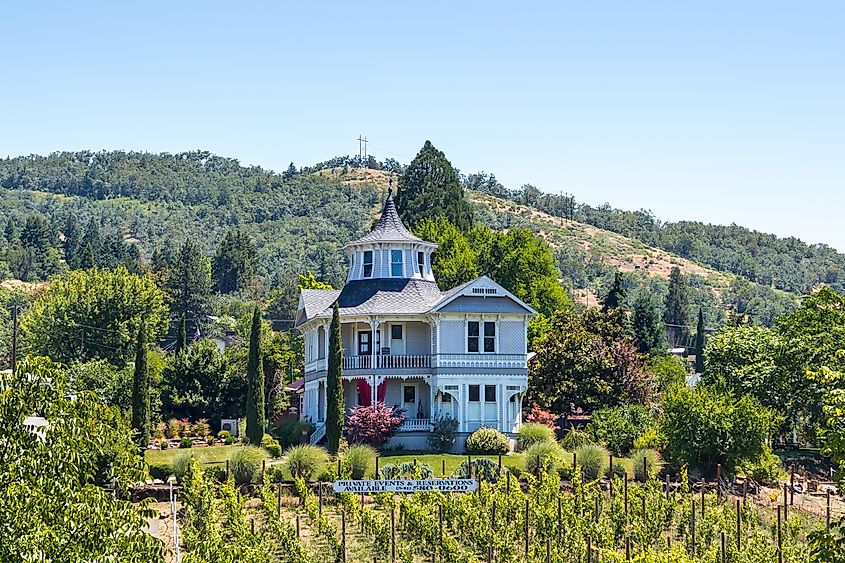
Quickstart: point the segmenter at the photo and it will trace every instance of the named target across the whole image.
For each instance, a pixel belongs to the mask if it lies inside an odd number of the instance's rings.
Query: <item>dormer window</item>
[[[391,277],[402,277],[403,273],[403,254],[402,250],[391,250]]]
[[[367,278],[372,277],[373,271],[373,250],[365,250],[363,253],[363,277]]]
[[[418,270],[421,275],[424,275],[425,271],[425,254],[422,252],[417,252],[417,256]]]

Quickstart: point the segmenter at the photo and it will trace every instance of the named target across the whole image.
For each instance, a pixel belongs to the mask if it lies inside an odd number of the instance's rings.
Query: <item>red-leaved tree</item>
[[[543,424],[553,429],[557,428],[556,422],[559,418],[559,416],[552,413],[551,411],[543,409],[535,402],[532,405],[530,413],[526,417],[526,422],[537,423]]]
[[[352,409],[346,421],[347,436],[350,443],[362,443],[377,447],[384,445],[396,432],[405,418],[403,409],[396,407],[388,406],[383,403],[377,403],[372,406],[358,406]]]

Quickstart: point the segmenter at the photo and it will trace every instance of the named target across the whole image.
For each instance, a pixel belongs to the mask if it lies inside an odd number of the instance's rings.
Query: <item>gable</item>
[[[487,297],[471,295],[461,295],[440,308],[439,312],[473,313],[521,314],[526,316],[532,312],[515,301],[506,296],[495,296]]]

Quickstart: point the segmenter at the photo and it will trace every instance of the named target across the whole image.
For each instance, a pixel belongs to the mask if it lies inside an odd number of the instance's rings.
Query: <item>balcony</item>
[[[527,356],[524,354],[506,354],[477,353],[473,354],[439,354],[434,356],[433,368],[481,368],[504,369],[525,369],[527,366]]]
[[[375,361],[376,369],[429,369],[431,366],[431,355],[378,355],[374,357]],[[346,370],[372,369],[373,361],[373,356],[345,356],[343,359],[343,369]]]

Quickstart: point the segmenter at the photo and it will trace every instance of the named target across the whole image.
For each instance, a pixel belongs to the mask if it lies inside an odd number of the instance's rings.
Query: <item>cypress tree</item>
[[[338,303],[334,302],[332,318],[329,333],[329,354],[328,358],[326,392],[327,398],[326,431],[328,450],[333,454],[338,451],[344,424],[344,403],[342,381],[342,366],[343,352],[341,344],[341,328]]]
[[[688,345],[687,337],[689,333],[687,328],[689,301],[690,301],[688,283],[686,278],[678,267],[673,267],[670,274],[664,312],[664,321],[667,325],[667,331],[670,336],[670,344],[675,346],[679,344]]]
[[[658,305],[650,294],[644,292],[639,295],[633,305],[633,329],[639,353],[650,353],[666,347],[666,337]]]
[[[252,325],[250,335],[247,371],[246,428],[246,434],[250,443],[260,446],[263,436],[266,423],[264,392],[264,374],[262,363],[260,345],[261,319],[259,308],[256,304],[253,312]]]
[[[184,313],[183,313],[180,318],[178,329],[176,345],[175,352],[177,354],[182,353],[187,351],[186,317]]]
[[[623,280],[621,272],[617,272],[615,273],[613,285],[604,300],[602,311],[607,312],[610,310],[619,308],[625,296],[625,291],[623,287],[622,280]]]
[[[695,364],[695,373],[703,373],[705,368],[704,361],[705,331],[703,315],[703,311],[699,307],[698,319],[694,344]]]
[[[149,445],[150,431],[150,381],[147,354],[147,339],[145,323],[142,317],[137,337],[136,352],[133,381],[132,404],[132,428],[138,432],[138,446],[143,450]]]
[[[427,141],[399,179],[395,202],[401,218],[407,227],[415,227],[419,221],[428,218],[445,217],[462,231],[467,232],[472,228],[473,222],[472,208],[465,196],[463,188],[456,172],[443,153],[434,147],[430,141]]]

